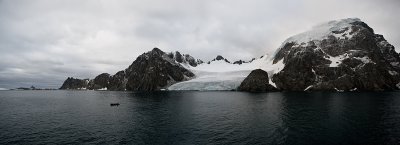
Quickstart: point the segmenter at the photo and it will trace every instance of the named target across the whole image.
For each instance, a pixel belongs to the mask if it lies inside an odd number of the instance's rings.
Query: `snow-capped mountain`
[[[172,52],[168,53],[168,57],[176,61],[176,62],[182,64],[180,65],[195,67],[198,65],[203,63],[203,61],[199,59],[196,59],[188,54],[181,54],[180,52],[176,51],[174,52]]]
[[[106,73],[101,74],[94,79],[87,82],[89,83],[82,83],[86,81],[84,81],[79,79],[69,78],[66,80],[60,89],[80,89],[82,88],[98,90],[121,90],[144,91],[152,91],[157,90],[164,89],[174,83],[191,79],[195,75],[184,67],[183,67],[182,63],[186,63],[191,64],[190,56],[184,57],[184,60],[177,60],[173,57],[157,48],[154,48],[153,50],[138,56],[136,60],[126,69],[117,73],[112,76]],[[180,61],[181,63],[177,62]]]
[[[389,90],[396,89],[396,84],[399,83],[399,75],[400,71],[399,66],[400,60],[399,55],[395,52],[394,47],[385,40],[382,35],[375,34],[373,29],[359,19],[354,18],[330,21],[330,22],[316,26],[311,30],[291,37],[284,42],[281,47],[277,50],[273,59],[273,63],[283,62],[284,68],[278,73],[273,76],[273,81],[277,87],[283,90],[295,91],[312,90],[321,90],[325,91],[330,90],[341,90],[345,91],[358,90]]]
[[[271,91],[275,90],[292,91],[346,91],[365,90],[374,91],[400,89],[400,57],[392,45],[387,42],[382,35],[375,34],[373,29],[359,19],[355,18],[349,18],[320,24],[305,32],[291,37],[284,41],[273,55],[265,55],[259,58],[246,61],[241,60],[231,61],[220,55],[209,61],[205,62],[189,55],[176,52],[166,53],[157,48],[141,55],[126,69],[112,75],[104,73],[91,80],[87,79],[83,80],[68,78],[60,89],[87,89],[149,91],[165,89],[170,90],[237,90],[240,85],[241,90],[258,90]]]

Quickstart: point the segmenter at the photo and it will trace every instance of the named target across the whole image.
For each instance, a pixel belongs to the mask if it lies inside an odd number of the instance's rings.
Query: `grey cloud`
[[[387,40],[399,50],[400,42],[400,33],[396,30],[400,23],[396,16],[400,13],[400,2],[396,0],[329,0],[325,1],[315,0],[240,0],[236,1],[226,0],[148,0],[144,1],[134,0],[88,0],[84,1],[76,0],[0,0],[0,88],[9,88],[34,85],[57,88],[67,76],[86,78],[92,78],[102,72],[114,73],[127,67],[138,55],[150,50],[154,47],[158,47],[165,51],[180,51],[204,60],[209,60],[219,54],[229,59],[249,59],[274,52],[286,38],[309,29],[314,25],[330,20],[351,17],[358,17],[370,25],[376,32],[384,35]]]

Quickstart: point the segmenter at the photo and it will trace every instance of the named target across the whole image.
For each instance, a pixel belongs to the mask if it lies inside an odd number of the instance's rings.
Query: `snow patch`
[[[341,64],[344,59],[349,58],[348,54],[347,53],[345,54],[334,57],[332,56],[329,56],[329,54],[327,59],[331,61],[331,65],[330,63],[329,67],[337,67]]]
[[[374,63],[374,64],[376,63],[372,61],[368,56],[363,56],[365,57],[354,57],[354,58],[359,60],[363,62],[364,64],[369,63]]]
[[[391,62],[390,64],[393,66],[399,66],[399,62]]]
[[[305,89],[303,90],[306,91],[312,88],[314,86],[312,85],[309,86]]]
[[[344,92],[344,90],[340,90],[336,88],[333,88],[338,92]]]
[[[356,91],[357,89],[358,88],[354,88],[349,91]]]
[[[4,88],[0,88],[0,91],[9,90],[9,89]]]
[[[99,91],[106,91],[107,89],[107,87],[103,87],[105,88],[97,89]]]
[[[395,71],[393,71],[389,70],[388,73],[393,76],[397,75],[399,74]]]
[[[355,35],[349,33],[352,31],[351,27],[353,22],[361,21],[360,19],[356,18],[349,18],[347,19],[337,20],[315,26],[310,30],[306,32],[293,36],[289,38],[285,41],[284,42],[280,48],[281,48],[287,43],[294,42],[298,44],[305,43],[315,40],[322,40],[328,38],[328,36],[334,36],[340,39],[346,39],[346,38],[350,39]]]
[[[269,84],[275,87],[276,88],[277,88],[276,84],[272,81],[272,77],[270,77],[269,80]]]
[[[285,64],[283,62],[284,59],[282,59],[280,60],[274,64],[273,65],[273,61],[271,59],[270,62],[267,62],[267,65],[264,66],[263,70],[267,71],[268,73],[269,71],[269,75],[271,75],[272,77],[272,75],[280,72],[285,66]]]

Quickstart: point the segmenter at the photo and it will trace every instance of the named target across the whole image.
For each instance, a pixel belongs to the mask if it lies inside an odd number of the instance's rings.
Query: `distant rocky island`
[[[232,62],[220,55],[210,61],[205,62],[190,55],[177,52],[163,52],[158,47],[137,57],[135,61],[127,68],[112,75],[104,72],[93,79],[81,79],[68,77],[60,88],[66,90],[81,90],[144,91],[171,90],[232,90],[256,92],[281,91],[377,91],[400,90],[400,56],[392,45],[386,41],[382,35],[376,34],[372,28],[358,18],[345,19],[332,21],[313,27],[313,29],[291,37],[284,41],[273,55],[267,55],[247,61],[239,60]]]

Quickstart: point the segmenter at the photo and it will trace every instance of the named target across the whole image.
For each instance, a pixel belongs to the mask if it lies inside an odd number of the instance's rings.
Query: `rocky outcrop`
[[[111,78],[110,74],[106,73],[103,73],[97,76],[92,80],[90,80],[89,85],[89,87],[87,88],[95,90],[102,89],[108,89],[110,85],[109,84],[110,78]]]
[[[375,34],[373,30],[365,23],[358,19],[342,19],[344,20],[333,21],[316,27],[312,30],[292,37],[285,41],[282,46],[276,53],[273,62],[277,63],[282,60],[285,66],[281,71],[273,76],[273,81],[279,89],[290,91],[301,91],[305,90],[312,91],[343,91],[364,90],[373,91],[392,90],[397,89],[396,85],[400,80],[400,71],[399,67],[400,60],[399,55],[395,52],[394,47],[385,40],[382,35]]]
[[[240,65],[244,63],[248,63],[247,62],[240,60],[236,61],[234,61],[233,64],[237,64]]]
[[[207,64],[209,64],[214,61],[225,61],[227,63],[232,63],[227,59],[225,58],[220,55],[216,55],[218,56],[212,60],[207,62]]]
[[[172,59],[165,53],[158,48],[154,48],[151,52],[145,53],[141,55],[126,69],[128,81],[127,80],[126,88],[127,90],[138,91],[152,91],[162,89],[177,82],[187,80],[192,77],[194,77],[193,73],[177,63]]]
[[[203,63],[203,61],[199,59],[196,59],[188,54],[183,54],[183,56],[180,52],[176,51],[174,52],[168,53],[167,56],[171,59],[172,59],[181,64],[189,65],[193,67],[197,67],[196,66]]]
[[[64,82],[60,88],[61,89],[65,90],[72,89],[76,89],[74,90],[81,89],[85,89],[87,88],[89,83],[89,79],[77,79],[72,77],[68,77]]]
[[[266,92],[277,91],[279,90],[270,84],[269,83],[268,73],[263,70],[259,69],[255,69],[257,70],[253,70],[243,81],[238,88],[239,91],[258,92]]]
[[[142,91],[150,91],[159,90],[167,87],[177,82],[187,80],[195,76],[192,72],[188,70],[181,65],[182,63],[186,63],[190,65],[195,66],[203,61],[193,61],[195,59],[189,55],[182,55],[178,52],[175,53],[175,55],[167,54],[159,49],[155,47],[152,51],[145,53],[141,55],[126,69],[122,71],[117,72],[114,76],[107,73],[103,73],[90,80],[89,79],[83,80],[71,78],[68,78],[60,89],[80,89],[82,88],[94,90],[114,90],[119,91],[123,90]]]
[[[125,71],[120,71],[118,72],[114,75],[110,77],[108,86],[108,90],[121,91],[127,90],[126,89],[127,79],[125,73]]]

